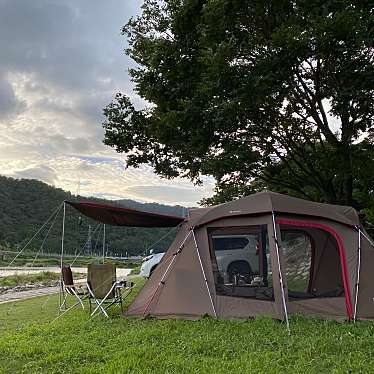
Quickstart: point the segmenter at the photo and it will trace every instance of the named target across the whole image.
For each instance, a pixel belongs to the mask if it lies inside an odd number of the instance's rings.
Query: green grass
[[[48,271],[44,271],[39,273],[31,274],[17,274],[0,278],[0,287],[11,287],[27,285],[33,284],[37,284],[45,286],[49,286],[54,285],[59,281],[60,277],[60,273],[56,273]],[[79,273],[73,272],[74,279],[80,279],[83,275]]]
[[[5,332],[13,332],[22,330],[26,325],[36,323],[41,324],[48,323],[56,318],[59,300],[59,296],[56,294],[48,296],[29,299],[12,303],[0,304],[0,335]],[[129,299],[126,299],[125,306],[127,306],[139,291],[145,282],[143,278],[130,276],[129,279],[133,280],[136,284],[135,288]],[[74,313],[84,318],[87,314],[79,309],[77,313],[71,312],[60,318],[65,319],[69,319]],[[118,310],[113,310],[114,316],[116,319],[118,316]],[[69,298],[67,303],[72,304],[73,298]],[[0,355],[0,363],[1,361],[1,353]]]
[[[46,271],[48,272],[42,272],[35,274],[17,274],[5,277],[0,279],[0,286],[11,287],[29,284],[33,284],[38,283],[45,285],[50,285],[55,283],[60,279],[60,274]]]
[[[41,255],[36,258],[36,253],[25,253],[18,256],[12,264],[13,267],[24,266],[44,267],[49,266],[60,266],[60,261],[61,261],[59,256],[52,257],[48,257]],[[74,262],[74,266],[79,267],[86,267],[89,263],[102,261],[102,257],[91,257],[87,256],[85,257],[80,257],[76,258]],[[139,267],[140,269],[140,263],[131,261],[115,260],[110,259],[106,261],[110,262],[115,263],[117,267],[135,269]],[[0,255],[0,267],[4,267],[8,266],[11,261],[17,256],[17,252],[12,253],[8,252],[4,258]],[[73,263],[74,258],[70,257],[63,260],[66,265]]]
[[[301,318],[292,318],[291,323],[292,336],[288,336],[284,324],[267,318],[238,321],[218,321],[211,318],[203,318],[197,322],[177,320],[132,319],[115,316],[109,320],[100,317],[90,320],[85,312],[78,309],[54,322],[49,322],[56,316],[57,296],[52,296],[46,303],[46,298],[35,299],[14,303],[13,307],[7,304],[0,306],[0,322],[2,327],[0,342],[0,373],[7,373],[216,373],[374,373],[374,324],[367,322],[355,323],[340,323]]]

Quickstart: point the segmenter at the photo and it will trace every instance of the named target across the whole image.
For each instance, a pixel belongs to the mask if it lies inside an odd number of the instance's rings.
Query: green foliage
[[[374,363],[374,326],[372,322],[353,323],[340,323],[302,318],[291,318],[292,335],[288,336],[285,324],[266,318],[237,321],[227,321],[203,318],[198,321],[139,319],[117,317],[108,320],[100,317],[89,319],[86,311],[77,310],[50,324],[56,313],[58,299],[56,295],[53,299],[41,298],[15,303],[9,314],[9,305],[0,305],[0,321],[7,321],[0,342],[0,372],[7,373],[160,373],[343,373],[369,373]]]
[[[366,194],[364,183],[354,169],[363,162],[356,152],[358,143],[372,151],[373,147],[370,137],[373,131],[374,99],[373,83],[374,71],[372,43],[374,32],[371,1],[354,1],[288,0],[272,2],[261,0],[217,0],[165,1],[144,0],[141,15],[131,19],[122,29],[130,44],[127,52],[138,65],[130,71],[138,94],[152,105],[145,109],[136,108],[130,98],[120,93],[104,110],[105,143],[126,154],[129,165],[151,164],[157,173],[169,178],[181,175],[199,183],[201,175],[212,175],[217,181],[217,198],[205,202],[220,202],[252,192],[261,186],[276,185],[294,195],[311,196],[321,201],[351,205],[361,203],[356,200],[358,194]],[[282,172],[275,181],[272,172],[281,168]]]
[[[21,286],[25,285],[34,284],[39,284],[45,286],[55,285],[59,280],[61,276],[60,273],[57,273],[46,271],[34,274],[19,274],[8,276],[4,278],[0,278],[0,286],[7,287]],[[80,276],[79,272],[72,275],[76,278]]]
[[[25,245],[48,218],[64,200],[88,200],[86,197],[74,196],[67,192],[35,180],[17,180],[0,176],[0,243],[5,249],[9,247],[14,250]],[[167,249],[177,230],[172,229],[169,235],[154,246],[152,245],[171,229],[155,228],[130,228],[106,226],[106,241],[108,254],[141,255],[151,247],[158,253]],[[65,253],[70,254],[80,253],[87,256],[87,250],[82,250],[88,238],[89,224],[92,230],[92,242],[93,254],[102,255],[102,241],[103,231],[97,222],[84,217],[80,220],[79,213],[67,204],[66,209],[65,240]],[[31,261],[37,251],[42,248],[42,253],[60,253],[61,243],[62,213],[61,210],[52,228],[48,234],[50,224],[46,225],[39,235],[33,240],[28,250],[35,254],[30,256]],[[141,210],[173,215],[182,215],[184,208],[177,206],[173,207],[164,205],[147,203],[143,204],[129,200],[123,200],[116,203],[122,206]],[[104,202],[106,201],[92,198],[88,199]],[[48,233],[47,238],[43,244],[44,239]]]
[[[316,187],[310,180],[303,169],[303,160],[296,156],[286,158],[288,162],[279,162],[265,168],[262,173],[266,174],[266,182],[258,178],[251,186],[252,190],[258,191],[266,188],[275,192],[293,195],[298,197],[315,201],[326,202],[330,202],[323,193],[321,188]],[[367,140],[363,140],[362,142],[352,145],[352,176],[353,180],[352,187],[352,205],[359,211],[361,220],[367,230],[372,234],[374,233],[374,168],[370,167],[374,162],[374,148],[371,142]],[[308,160],[314,164],[319,173],[324,175],[329,185],[332,193],[339,187],[338,178],[334,177],[335,170],[339,167],[339,159],[333,149],[328,149],[325,144],[319,147],[320,152],[314,152],[306,147],[305,152],[308,156]],[[301,187],[299,192],[294,192],[293,183],[297,183]],[[343,185],[341,182],[339,189],[343,189]]]

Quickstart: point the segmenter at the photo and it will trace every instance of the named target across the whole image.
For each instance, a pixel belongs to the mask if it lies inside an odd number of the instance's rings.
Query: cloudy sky
[[[185,180],[163,180],[156,176],[148,166],[138,169],[126,169],[124,156],[103,145],[102,108],[111,101],[116,92],[121,91],[133,97],[140,106],[146,104],[132,92],[132,86],[127,71],[133,62],[123,53],[127,41],[120,34],[121,27],[131,17],[140,11],[141,0],[0,0],[0,174],[20,178],[34,178],[75,193],[79,190],[82,195],[112,198],[129,198],[141,201],[153,201],[170,204],[195,205],[201,198],[211,195],[213,184],[208,178],[202,187],[197,187]]]

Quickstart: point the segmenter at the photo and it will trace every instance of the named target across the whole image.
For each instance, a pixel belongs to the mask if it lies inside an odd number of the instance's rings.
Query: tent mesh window
[[[294,301],[310,298],[339,297],[344,297],[344,290],[340,258],[337,242],[331,234],[325,231],[315,228],[301,229],[285,227],[281,227],[282,248],[283,258],[283,270],[286,277],[289,300]]]
[[[211,257],[217,295],[252,298],[264,300],[273,300],[274,297],[271,280],[270,263],[267,229],[265,225],[263,226],[229,227],[221,228],[212,228],[208,230]]]
[[[286,275],[288,290],[291,292],[303,292],[307,293],[308,291],[310,280],[312,250],[312,246],[310,238],[305,232],[299,232],[286,231],[282,233],[282,244],[284,263],[284,270]]]

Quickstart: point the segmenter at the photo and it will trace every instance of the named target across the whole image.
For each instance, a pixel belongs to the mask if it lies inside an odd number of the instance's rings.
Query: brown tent
[[[371,240],[360,225],[356,211],[349,207],[316,203],[271,192],[262,192],[235,201],[209,208],[191,210],[189,217],[181,226],[175,239],[151,277],[125,313],[131,316],[154,316],[160,318],[170,317],[195,319],[205,315],[221,318],[243,318],[264,315],[287,321],[289,315],[309,315],[335,319],[359,319],[374,318],[374,288],[371,284],[374,265],[374,250]]]

